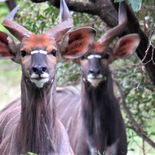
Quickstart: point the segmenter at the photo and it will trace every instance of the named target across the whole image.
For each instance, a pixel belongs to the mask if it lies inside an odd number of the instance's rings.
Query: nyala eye
[[[84,55],[79,58],[83,59],[87,59],[87,57],[88,56]]]
[[[56,57],[57,53],[57,50],[53,49],[50,54],[51,54]]]
[[[27,52],[23,50],[21,52],[21,56],[24,57],[27,55]]]
[[[110,55],[106,53],[107,54],[105,54],[101,57],[104,59],[109,59]]]
[[[85,59],[85,56],[81,56],[81,59]]]

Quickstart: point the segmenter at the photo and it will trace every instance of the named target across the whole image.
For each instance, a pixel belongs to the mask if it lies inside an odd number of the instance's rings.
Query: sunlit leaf
[[[139,11],[141,7],[142,3],[142,0],[128,0],[131,4],[132,7],[134,11]]]

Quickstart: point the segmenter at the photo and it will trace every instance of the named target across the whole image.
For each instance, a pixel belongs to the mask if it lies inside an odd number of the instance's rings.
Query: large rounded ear
[[[15,53],[14,52],[11,48],[10,46],[11,40],[11,38],[5,33],[1,31],[0,32],[0,58],[6,58],[13,59],[15,57]]]
[[[96,32],[93,28],[89,27],[85,27],[81,28],[77,28],[79,29],[69,31],[65,36],[63,41],[61,45],[61,55],[65,58],[69,59],[73,59],[78,58],[85,54],[85,53],[89,51],[88,50],[90,46],[94,40],[95,34],[96,36]]]
[[[116,44],[114,48],[114,59],[125,57],[129,56],[135,51],[138,46],[140,42],[140,38],[138,34],[130,34],[128,35],[127,35],[119,39]]]

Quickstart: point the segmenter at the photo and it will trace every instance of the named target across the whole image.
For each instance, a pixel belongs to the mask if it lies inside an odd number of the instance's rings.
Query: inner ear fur
[[[89,47],[92,43],[94,40],[95,34],[96,36],[96,32],[93,28],[89,27],[82,27],[84,28],[79,28],[75,30],[72,30],[67,33],[64,38],[64,41],[62,42],[61,51],[62,56],[66,58],[73,59],[78,58],[83,55],[87,52],[88,52]]]
[[[11,41],[11,37],[9,36],[5,33],[1,31],[0,32],[0,58],[9,58],[10,59],[15,57],[15,55],[13,51],[10,46],[12,45],[10,45]]]
[[[140,38],[138,34],[134,33],[135,34],[130,34],[123,37],[118,40],[114,48],[114,59],[125,57],[129,56],[135,51],[138,46],[140,42]]]

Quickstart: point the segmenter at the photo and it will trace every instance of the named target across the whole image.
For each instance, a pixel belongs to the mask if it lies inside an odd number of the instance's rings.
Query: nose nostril
[[[96,70],[96,74],[100,74],[100,73],[99,69],[97,72]]]
[[[47,71],[47,67],[46,66],[42,66],[38,65],[39,66],[34,66],[32,67],[32,71],[37,74],[42,74]]]
[[[37,68],[36,67],[32,67],[32,70],[35,74],[37,72]]]
[[[42,71],[44,72],[47,71],[47,67],[42,67]]]
[[[89,70],[89,73],[97,75],[100,74],[100,70],[95,70],[97,69],[91,70],[93,69]]]
[[[93,70],[89,70],[89,73],[93,74],[95,72]]]

